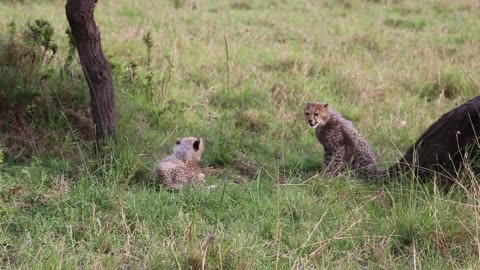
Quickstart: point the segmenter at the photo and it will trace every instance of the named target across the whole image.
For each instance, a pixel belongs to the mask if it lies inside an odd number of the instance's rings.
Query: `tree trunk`
[[[414,172],[417,176],[424,177],[439,176],[442,180],[455,181],[460,171],[465,168],[465,162],[472,158],[472,150],[477,156],[480,151],[480,96],[478,96],[445,114],[428,128],[424,133],[406,153],[395,166],[390,168],[390,173],[404,173],[410,171]],[[479,168],[473,168],[477,175]]]
[[[93,122],[95,129],[97,142],[102,145],[107,137],[114,137],[117,117],[116,112],[113,85],[111,71],[108,61],[102,50],[100,36],[100,32],[94,20],[94,11],[97,0],[68,0],[66,7],[66,14],[78,52],[83,71],[89,87],[91,99],[91,107]]]

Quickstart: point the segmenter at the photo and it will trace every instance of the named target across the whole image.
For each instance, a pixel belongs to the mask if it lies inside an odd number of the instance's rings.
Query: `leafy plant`
[[[42,19],[36,19],[33,23],[29,22],[26,24],[26,28],[24,33],[26,40],[30,40],[33,45],[37,46],[42,47],[41,60],[41,64],[45,59],[46,54],[50,51],[51,55],[47,62],[50,62],[55,55],[57,51],[58,47],[57,45],[53,40],[54,33],[54,29],[50,22],[46,20]]]

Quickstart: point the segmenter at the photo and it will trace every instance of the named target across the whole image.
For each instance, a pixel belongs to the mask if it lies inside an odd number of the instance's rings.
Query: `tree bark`
[[[102,50],[100,32],[94,20],[94,11],[97,0],[68,0],[66,6],[66,14],[78,52],[82,68],[89,87],[91,99],[91,107],[93,122],[95,129],[97,142],[102,145],[106,137],[115,137],[117,117],[115,105],[114,90],[110,66],[109,63]]]
[[[455,181],[460,171],[465,168],[465,163],[480,152],[480,95],[457,107],[444,115],[430,126],[400,160],[397,164],[390,168],[390,173],[404,173],[410,171],[421,177],[430,177],[436,175],[450,183]],[[479,168],[473,167],[475,173],[478,174]]]

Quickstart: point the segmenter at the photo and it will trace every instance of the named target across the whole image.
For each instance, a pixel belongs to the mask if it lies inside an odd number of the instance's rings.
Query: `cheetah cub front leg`
[[[331,165],[332,158],[333,152],[328,149],[324,148],[324,154],[322,166],[322,170],[327,171],[328,171]]]
[[[334,156],[333,161],[333,163],[327,171],[328,174],[333,177],[339,176],[341,168],[342,167],[345,154],[345,147],[343,146],[338,146],[335,151],[333,155]]]

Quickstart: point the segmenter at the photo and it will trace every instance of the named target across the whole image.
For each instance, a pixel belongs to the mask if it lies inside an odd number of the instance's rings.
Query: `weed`
[[[230,5],[230,7],[233,9],[244,10],[248,10],[252,9],[252,6],[247,2],[235,2]]]
[[[406,29],[412,29],[410,30],[420,31],[424,29],[427,23],[423,20],[411,20],[395,18],[388,18],[384,20],[384,24],[389,27],[395,28]]]
[[[173,77],[174,67],[173,60],[170,54],[165,52],[164,56],[166,60],[167,64],[166,65],[162,71],[161,83],[161,87],[160,98],[163,103],[167,102],[168,98],[168,96],[167,96],[170,83]]]
[[[457,69],[452,69],[450,70],[446,70],[441,72],[436,80],[430,82],[426,82],[424,86],[421,87],[419,94],[421,98],[426,98],[430,101],[437,98],[443,98],[452,99],[456,98],[459,94],[464,93],[469,93],[474,94],[476,91],[475,86],[471,83],[463,72]]]
[[[172,0],[175,9],[179,9],[183,7],[184,7],[187,2],[186,0]]]
[[[147,68],[146,81],[147,79],[146,87],[146,91],[145,95],[146,95],[148,101],[151,102],[153,101],[153,88],[152,84],[153,76],[152,63],[151,65],[152,59],[151,52],[154,45],[152,40],[151,31],[149,30],[144,34],[143,38],[143,42],[147,49]]]
[[[164,106],[168,99],[168,91],[169,85],[172,79],[174,70],[174,65],[173,60],[169,52],[165,52],[163,56],[165,60],[165,65],[161,67],[160,76],[160,80],[159,93],[154,86],[155,81],[154,80],[152,49],[154,48],[154,44],[152,36],[150,30],[144,34],[143,39],[143,43],[147,49],[147,53],[146,82],[144,86],[145,88],[145,96],[147,100],[151,105],[160,101]],[[131,81],[133,82],[136,75],[136,71],[137,67],[136,63],[132,62],[128,67],[129,75]]]

